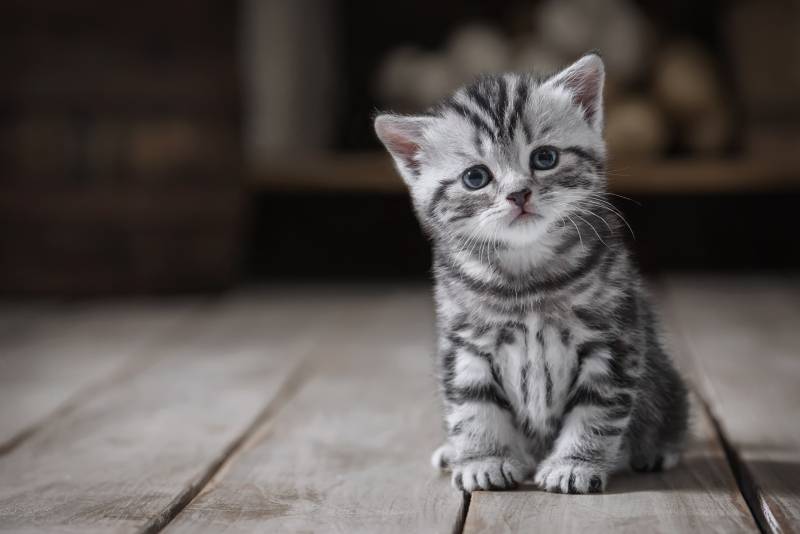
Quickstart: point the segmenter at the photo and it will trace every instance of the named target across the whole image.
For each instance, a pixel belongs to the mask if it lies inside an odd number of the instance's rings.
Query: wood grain
[[[195,316],[150,352],[154,363],[83,403],[73,411],[52,422],[0,460],[0,530],[16,531],[107,532],[155,531],[187,500],[194,496],[235,447],[239,440],[297,369],[316,336],[325,328],[332,309],[323,296],[311,298],[308,291],[294,294],[243,296],[208,304],[195,312]]]
[[[314,364],[307,382],[277,417],[259,430],[258,435],[217,480],[182,512],[166,531],[170,532],[315,532],[452,532],[461,517],[462,496],[450,487],[449,479],[436,475],[427,461],[442,436],[439,406],[432,377],[433,321],[429,290],[397,293],[356,328],[342,331],[330,344],[314,349]]]
[[[673,470],[658,474],[619,473],[611,478],[607,492],[601,495],[570,495],[552,494],[531,488],[508,493],[496,492],[477,492],[473,494],[465,527],[465,533],[490,532],[546,532],[561,533],[612,532],[657,532],[670,533],[713,532],[759,532],[744,500],[738,491],[721,446],[706,415],[695,403],[692,408],[695,415],[692,442],[681,463]]]
[[[429,290],[375,286],[361,289],[316,287],[260,290],[199,302],[46,303],[15,308],[0,304],[0,429],[24,427],[39,420],[36,431],[0,458],[0,531],[29,532],[180,532],[451,532],[461,525],[463,497],[429,467],[427,458],[442,436],[431,357],[435,338]],[[676,279],[665,284],[668,327],[679,339],[672,345],[683,369],[711,407],[725,435],[764,530],[793,532],[799,523],[800,407],[800,280]],[[681,466],[664,474],[617,474],[604,495],[551,495],[529,487],[513,492],[477,492],[472,496],[464,527],[465,532],[643,532],[758,532],[754,519],[738,489],[712,419],[695,402],[692,444]]]
[[[114,375],[129,372],[143,364],[139,352],[183,317],[189,305],[188,301],[150,301],[139,299],[133,300],[96,302],[92,304],[18,304],[13,311],[6,305],[0,311],[0,454],[7,452],[49,417],[113,380]]]
[[[800,341],[800,280],[775,278],[715,278],[671,278],[666,285],[670,311],[684,336],[699,373],[698,383],[732,448],[736,461],[740,463],[740,478],[763,529],[773,532],[800,532]]]

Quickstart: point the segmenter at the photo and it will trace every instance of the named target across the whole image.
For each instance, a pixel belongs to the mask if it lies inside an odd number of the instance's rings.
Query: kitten
[[[512,488],[534,474],[537,485],[551,492],[580,493],[604,491],[610,471],[627,466],[643,472],[675,466],[687,431],[687,390],[660,343],[657,323],[636,267],[623,240],[624,220],[606,198],[605,149],[602,135],[604,66],[600,57],[592,52],[550,78],[521,74],[489,75],[463,88],[425,114],[417,116],[378,115],[374,126],[409,188],[418,218],[433,244],[439,341],[438,357],[445,408],[446,443],[433,454],[434,466],[451,469],[454,487],[468,491]]]

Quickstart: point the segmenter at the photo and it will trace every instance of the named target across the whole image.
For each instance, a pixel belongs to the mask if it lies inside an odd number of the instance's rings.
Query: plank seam
[[[462,534],[464,530],[470,506],[471,502],[471,493],[464,491],[462,493],[462,504],[459,511],[459,515],[454,526],[453,531],[454,534]]]
[[[0,457],[10,453],[34,435],[54,422],[68,415],[93,398],[112,387],[119,384],[143,371],[149,366],[155,363],[156,358],[150,358],[134,364],[130,362],[124,364],[109,375],[99,379],[94,383],[88,385],[76,392],[51,412],[22,430],[0,445]],[[131,357],[135,358],[138,354]]]
[[[730,441],[720,421],[714,413],[711,407],[700,393],[696,392],[701,406],[709,418],[722,445],[728,465],[733,473],[737,486],[747,505],[760,531],[765,534],[776,534],[782,531],[778,523],[763,496],[762,492],[744,461]]]
[[[187,316],[178,320],[148,341],[139,349],[128,355],[117,369],[76,391],[52,411],[21,430],[4,442],[0,443],[0,457],[9,454],[37,433],[47,427],[53,422],[73,412],[86,402],[105,391],[144,371],[159,360],[168,356],[162,353],[159,357],[155,357],[150,353],[165,340],[170,338],[192,321],[197,310],[185,312]]]
[[[673,319],[669,322],[675,326],[673,336],[674,342],[681,346],[681,352],[689,356],[687,362],[694,372],[692,374],[699,377],[699,381],[692,381],[691,388],[694,392],[700,406],[710,421],[723,450],[727,464],[732,473],[738,489],[748,508],[759,531],[765,534],[780,533],[781,529],[754,478],[730,440],[724,428],[720,419],[715,413],[712,407],[712,403],[707,400],[705,394],[711,396],[714,389],[711,380],[694,352],[690,347],[678,317],[678,313],[672,300],[670,283],[663,279],[659,279],[658,285],[661,289],[665,309]]]
[[[165,528],[224,472],[229,465],[235,462],[238,457],[262,438],[263,430],[269,421],[277,415],[299,391],[308,379],[309,362],[305,359],[294,368],[276,393],[248,426],[192,484],[182,492],[158,514],[147,522],[140,531],[141,534],[157,534]]]

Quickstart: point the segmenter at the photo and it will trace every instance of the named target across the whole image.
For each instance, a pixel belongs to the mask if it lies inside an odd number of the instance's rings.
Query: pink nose
[[[531,190],[526,188],[521,190],[513,192],[507,195],[507,200],[508,200],[517,206],[521,208],[526,204],[531,195]]]

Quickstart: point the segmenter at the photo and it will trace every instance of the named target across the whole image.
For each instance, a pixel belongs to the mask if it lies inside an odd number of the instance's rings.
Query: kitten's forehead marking
[[[543,80],[528,74],[503,74],[481,77],[472,84],[460,89],[436,111],[440,117],[453,116],[456,120],[464,122],[470,127],[469,138],[478,157],[515,168],[520,165],[527,167],[525,151],[534,145],[552,143],[551,135],[556,132],[554,122],[564,119],[562,110],[558,110],[543,91]]]

